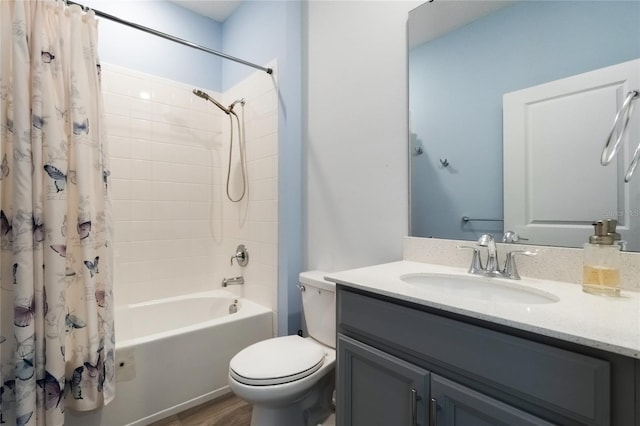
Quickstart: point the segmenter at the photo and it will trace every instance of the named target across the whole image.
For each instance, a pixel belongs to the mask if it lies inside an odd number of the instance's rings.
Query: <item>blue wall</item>
[[[224,52],[260,65],[265,66],[275,58],[280,58],[282,51],[282,43],[286,35],[286,2],[278,1],[245,1],[223,24],[223,48]],[[242,80],[255,71],[253,68],[242,65],[232,61],[224,61],[222,65],[223,75],[223,89],[228,89]]]
[[[412,156],[412,235],[475,240],[483,232],[502,233],[502,222],[474,222],[463,226],[460,219],[464,215],[480,218],[503,218],[502,157],[502,94],[640,57],[640,1],[526,1],[503,9],[410,51],[410,115],[413,147],[422,146],[426,152],[421,156]],[[450,167],[441,168],[439,160],[447,158]]]
[[[157,37],[106,19],[99,19],[99,52],[101,61],[133,69],[166,78],[191,84],[198,87],[222,91],[222,61],[219,57]],[[165,0],[147,1],[123,1],[79,0],[78,2],[128,21],[186,40],[217,51],[222,51],[222,24]]]

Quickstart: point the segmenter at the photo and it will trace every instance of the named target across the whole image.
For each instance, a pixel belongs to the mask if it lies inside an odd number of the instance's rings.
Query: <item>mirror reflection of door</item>
[[[633,110],[616,159],[606,168],[600,164],[601,153],[615,117],[628,93],[633,90],[640,90],[640,60],[634,60],[506,94],[503,99],[504,153],[504,198],[505,228],[540,244],[557,245],[565,243],[579,247],[593,231],[592,222],[598,219],[618,219],[618,231],[628,244],[628,250],[640,250],[640,206],[638,176],[625,185],[624,175],[636,146],[640,141],[640,107]]]
[[[640,58],[640,1],[524,1],[512,3],[466,22],[459,22],[446,32],[434,36],[426,42],[412,45],[409,52],[409,100],[411,139],[409,151],[411,166],[411,235],[416,236],[476,240],[480,234],[490,232],[499,237],[503,231],[503,223],[499,221],[462,221],[464,215],[474,219],[503,219],[503,207],[512,201],[504,198],[503,161],[503,123],[502,98],[505,94]],[[409,20],[409,39],[417,28],[436,27],[451,15],[459,16],[484,1],[456,1],[425,4],[411,13]],[[585,226],[583,233],[574,240],[560,238],[551,242],[527,241],[533,244],[549,244],[561,246],[582,246],[592,231]],[[604,128],[598,138],[603,145],[610,128]],[[583,165],[576,161],[572,166],[578,174]],[[432,16],[428,24],[417,13]],[[552,200],[558,208],[566,199]],[[449,167],[443,167],[440,160],[448,159]],[[422,148],[422,154],[415,155],[415,147]],[[636,238],[636,250],[640,250],[640,238]],[[615,193],[617,184],[605,191]],[[594,161],[600,161],[598,152]],[[603,218],[595,216],[590,221]]]

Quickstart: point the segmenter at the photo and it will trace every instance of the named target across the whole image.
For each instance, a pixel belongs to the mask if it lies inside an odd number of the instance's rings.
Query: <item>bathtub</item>
[[[70,409],[66,410],[65,426],[100,426],[145,425],[228,393],[227,377],[229,360],[239,351],[250,344],[272,337],[272,311],[245,299],[238,299],[232,294],[223,290],[212,291],[129,305],[115,310],[116,343],[116,398],[103,409],[90,412],[77,412]],[[229,307],[237,300],[237,312],[229,314]]]

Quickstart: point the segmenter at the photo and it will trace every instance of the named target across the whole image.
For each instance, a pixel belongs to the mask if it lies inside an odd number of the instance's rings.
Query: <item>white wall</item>
[[[213,191],[211,185],[215,171],[213,160],[215,153],[221,149],[221,116],[213,113],[208,104],[191,94],[192,86],[138,72],[122,67],[102,63],[102,77],[107,131],[110,155],[110,184],[115,230],[115,274],[114,285],[117,305],[170,296],[181,292],[203,290],[209,286],[213,269],[211,258],[214,241],[210,233],[210,208]]]
[[[278,259],[278,165],[279,161],[278,146],[278,112],[276,78],[261,71],[257,71],[223,93],[224,105],[229,105],[237,99],[246,99],[244,109],[238,104],[233,108],[241,117],[244,111],[248,187],[246,195],[240,203],[232,203],[226,197],[226,176],[228,159],[229,129],[227,117],[223,118],[223,155],[221,159],[218,189],[214,189],[214,205],[222,205],[221,217],[216,214],[215,222],[219,228],[222,238],[216,245],[213,256],[216,271],[224,271],[229,276],[242,275],[246,278],[242,290],[245,297],[273,310],[273,325],[274,335],[278,332],[277,318],[279,309],[277,299]],[[234,126],[234,143],[231,194],[235,200],[241,192],[241,173],[238,165],[237,134]],[[237,266],[229,267],[229,261],[238,244],[245,244],[249,254],[249,263],[244,269]],[[275,60],[265,65],[274,69],[276,76],[278,68]]]
[[[223,277],[246,276],[246,286],[228,288],[236,293],[277,311],[277,167],[278,163],[277,98],[273,78],[260,71],[254,73],[223,94],[207,91],[226,105],[242,97],[247,101],[244,109],[238,104],[234,109],[241,117],[244,110],[249,189],[245,198],[237,204],[226,199],[226,177],[229,148],[229,118],[214,105],[192,95],[194,86],[103,63],[103,83],[107,131],[109,137],[111,165],[111,186],[115,227],[115,292],[118,305],[219,288]],[[234,153],[230,192],[236,199],[241,192],[237,131],[234,126]],[[238,244],[245,244],[250,254],[250,264],[245,268],[230,264],[230,258]]]
[[[306,268],[333,271],[402,259],[402,237],[408,233],[407,83],[406,26],[408,12],[421,2],[413,1],[311,1],[307,3],[306,76],[307,97],[306,152],[303,165],[306,169]]]

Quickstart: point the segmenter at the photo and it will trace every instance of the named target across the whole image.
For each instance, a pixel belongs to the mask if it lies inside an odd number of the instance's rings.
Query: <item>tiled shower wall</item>
[[[244,120],[248,182],[248,193],[240,203],[232,203],[226,199],[226,179],[229,150],[229,117],[212,104],[192,95],[193,86],[103,63],[103,88],[111,164],[111,193],[115,226],[115,298],[118,305],[220,288],[222,277],[245,275],[246,285],[232,290],[276,311],[277,255],[277,99],[273,77],[258,72],[225,93],[207,92],[227,105],[235,99],[245,98],[244,109],[239,103],[234,109]],[[237,130],[234,118],[234,141],[230,193],[237,197],[241,192]],[[230,258],[239,243],[246,244],[250,254],[250,264],[244,268],[230,264]]]

